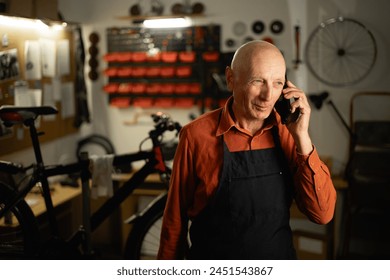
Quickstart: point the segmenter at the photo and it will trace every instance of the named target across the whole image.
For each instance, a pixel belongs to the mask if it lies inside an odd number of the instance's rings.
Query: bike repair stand
[[[83,152],[80,154],[81,162],[81,172],[82,194],[82,214],[83,224],[79,229],[82,235],[82,243],[84,255],[87,257],[93,255],[92,247],[91,242],[91,221],[90,219],[91,215],[90,200],[90,182],[89,161],[88,152]]]

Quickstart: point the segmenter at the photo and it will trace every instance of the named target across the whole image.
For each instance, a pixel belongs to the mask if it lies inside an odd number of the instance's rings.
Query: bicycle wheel
[[[352,85],[364,79],[372,69],[376,60],[377,52],[377,46],[376,41],[372,33],[361,23],[352,19],[339,17],[330,19],[322,23],[313,31],[308,40],[306,47],[305,54],[308,67],[311,72],[317,79],[326,84],[338,87]]]
[[[144,214],[140,219],[135,222],[133,227],[128,237],[125,248],[124,257],[126,259],[156,259],[159,247],[160,239],[160,235],[162,223],[162,219],[166,201],[167,196],[165,195]]]
[[[15,207],[11,209],[11,213],[7,214],[5,218],[0,218],[0,259],[26,259],[31,258],[36,254],[40,239],[39,229],[34,215],[31,209],[25,201],[22,200],[17,203]],[[12,188],[0,181],[0,206],[13,194]]]
[[[79,157],[81,152],[85,151],[89,153],[90,154],[102,155],[109,154],[115,154],[115,149],[113,145],[109,139],[104,136],[95,134],[94,134],[82,139],[77,143],[76,156]]]

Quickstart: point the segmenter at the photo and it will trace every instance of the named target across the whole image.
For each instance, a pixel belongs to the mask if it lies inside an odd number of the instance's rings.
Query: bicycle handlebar
[[[182,127],[181,127],[180,123],[176,122],[173,121],[170,117],[170,116],[161,112],[158,112],[155,114],[150,115],[155,123],[154,128],[155,126],[155,129],[150,131],[149,134],[150,137],[153,141],[154,144],[162,134],[167,131],[175,131],[176,129],[176,135],[179,133]]]
[[[182,127],[179,122],[174,122],[169,115],[161,112],[156,113],[151,115],[154,122],[154,128],[149,133],[149,137],[152,141],[154,146],[159,146],[161,143],[160,135],[161,136],[167,131],[176,131],[176,137],[180,131]],[[48,177],[57,175],[61,174],[74,173],[80,171],[80,162],[70,164],[62,165],[45,166],[45,173]],[[0,170],[8,173],[15,174],[19,172],[23,172],[33,167],[33,165],[26,167],[22,165],[6,161],[0,161]],[[114,160],[114,165],[120,164],[122,162],[127,163],[125,162],[134,161],[146,158],[152,155],[152,153],[145,152],[141,152],[134,155],[117,155]],[[2,110],[6,110],[4,106],[1,106]],[[30,109],[41,110],[39,106],[38,109],[34,108]],[[40,114],[46,113],[46,111],[42,112]],[[16,110],[16,107],[12,110]]]

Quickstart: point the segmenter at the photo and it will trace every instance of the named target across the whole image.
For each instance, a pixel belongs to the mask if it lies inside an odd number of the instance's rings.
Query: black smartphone
[[[295,99],[294,98],[288,99],[284,98],[283,92],[279,98],[277,102],[275,104],[275,108],[281,117],[281,120],[283,124],[288,124],[296,121],[298,118],[300,114],[300,110],[296,109],[294,113],[291,113],[291,103],[295,101]],[[287,78],[286,76],[285,83],[283,89],[287,88]]]

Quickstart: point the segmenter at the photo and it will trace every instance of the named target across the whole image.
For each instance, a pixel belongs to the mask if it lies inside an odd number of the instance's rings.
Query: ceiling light
[[[144,27],[149,28],[174,28],[187,27],[191,26],[191,21],[190,19],[181,17],[182,18],[166,18],[150,19],[144,20],[143,25]]]

